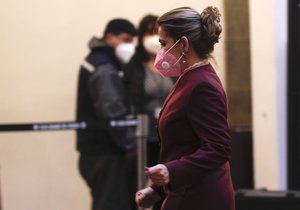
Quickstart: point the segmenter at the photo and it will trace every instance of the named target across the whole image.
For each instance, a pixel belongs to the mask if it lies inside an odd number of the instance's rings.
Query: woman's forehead
[[[165,31],[163,27],[159,26],[158,30],[158,34],[160,38],[161,39],[165,39],[169,38],[169,37]]]

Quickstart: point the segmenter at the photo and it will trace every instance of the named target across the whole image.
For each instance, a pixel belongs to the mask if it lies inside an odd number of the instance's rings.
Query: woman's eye
[[[159,42],[161,46],[161,47],[165,47],[166,45],[165,41],[161,40],[159,40]]]

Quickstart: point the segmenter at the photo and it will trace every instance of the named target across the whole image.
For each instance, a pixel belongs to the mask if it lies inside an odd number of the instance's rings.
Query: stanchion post
[[[146,187],[146,177],[144,171],[144,169],[147,163],[147,146],[148,126],[148,116],[145,114],[141,115],[137,115],[137,128],[136,132],[137,140],[137,166],[138,186],[138,190],[142,189]],[[145,208],[139,208],[139,210],[143,210]]]

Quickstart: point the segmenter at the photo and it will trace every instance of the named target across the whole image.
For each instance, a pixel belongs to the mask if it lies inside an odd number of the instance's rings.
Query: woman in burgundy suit
[[[222,29],[220,23],[220,14],[217,8],[209,7],[205,8],[201,14],[189,7],[182,7],[170,11],[158,18],[158,32],[161,48],[156,57],[155,66],[162,76],[180,76],[165,101],[158,120],[158,132],[161,143],[160,158],[161,164],[145,168],[145,172],[152,181],[152,185],[136,193],[136,201],[139,206],[149,208],[159,199],[163,192],[167,194],[162,206],[162,210],[234,210],[234,192],[231,179],[229,161],[231,150],[231,140],[229,133],[227,119],[227,107],[226,96],[221,83],[215,71],[208,61],[214,48],[214,44],[218,42]]]

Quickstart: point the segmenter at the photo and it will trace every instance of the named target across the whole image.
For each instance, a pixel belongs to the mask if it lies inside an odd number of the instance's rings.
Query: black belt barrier
[[[0,132],[13,131],[40,131],[61,130],[73,130],[84,129],[95,128],[95,126],[83,121],[84,122],[60,122],[40,123],[36,123],[16,124],[0,124]],[[134,119],[129,119],[131,120],[114,120],[110,121],[110,126],[113,127],[120,127],[137,126],[138,122]]]
[[[13,131],[39,131],[58,130],[68,130],[87,129],[87,123],[85,122],[54,122],[50,123],[38,123],[14,124],[0,124],[0,132]]]

